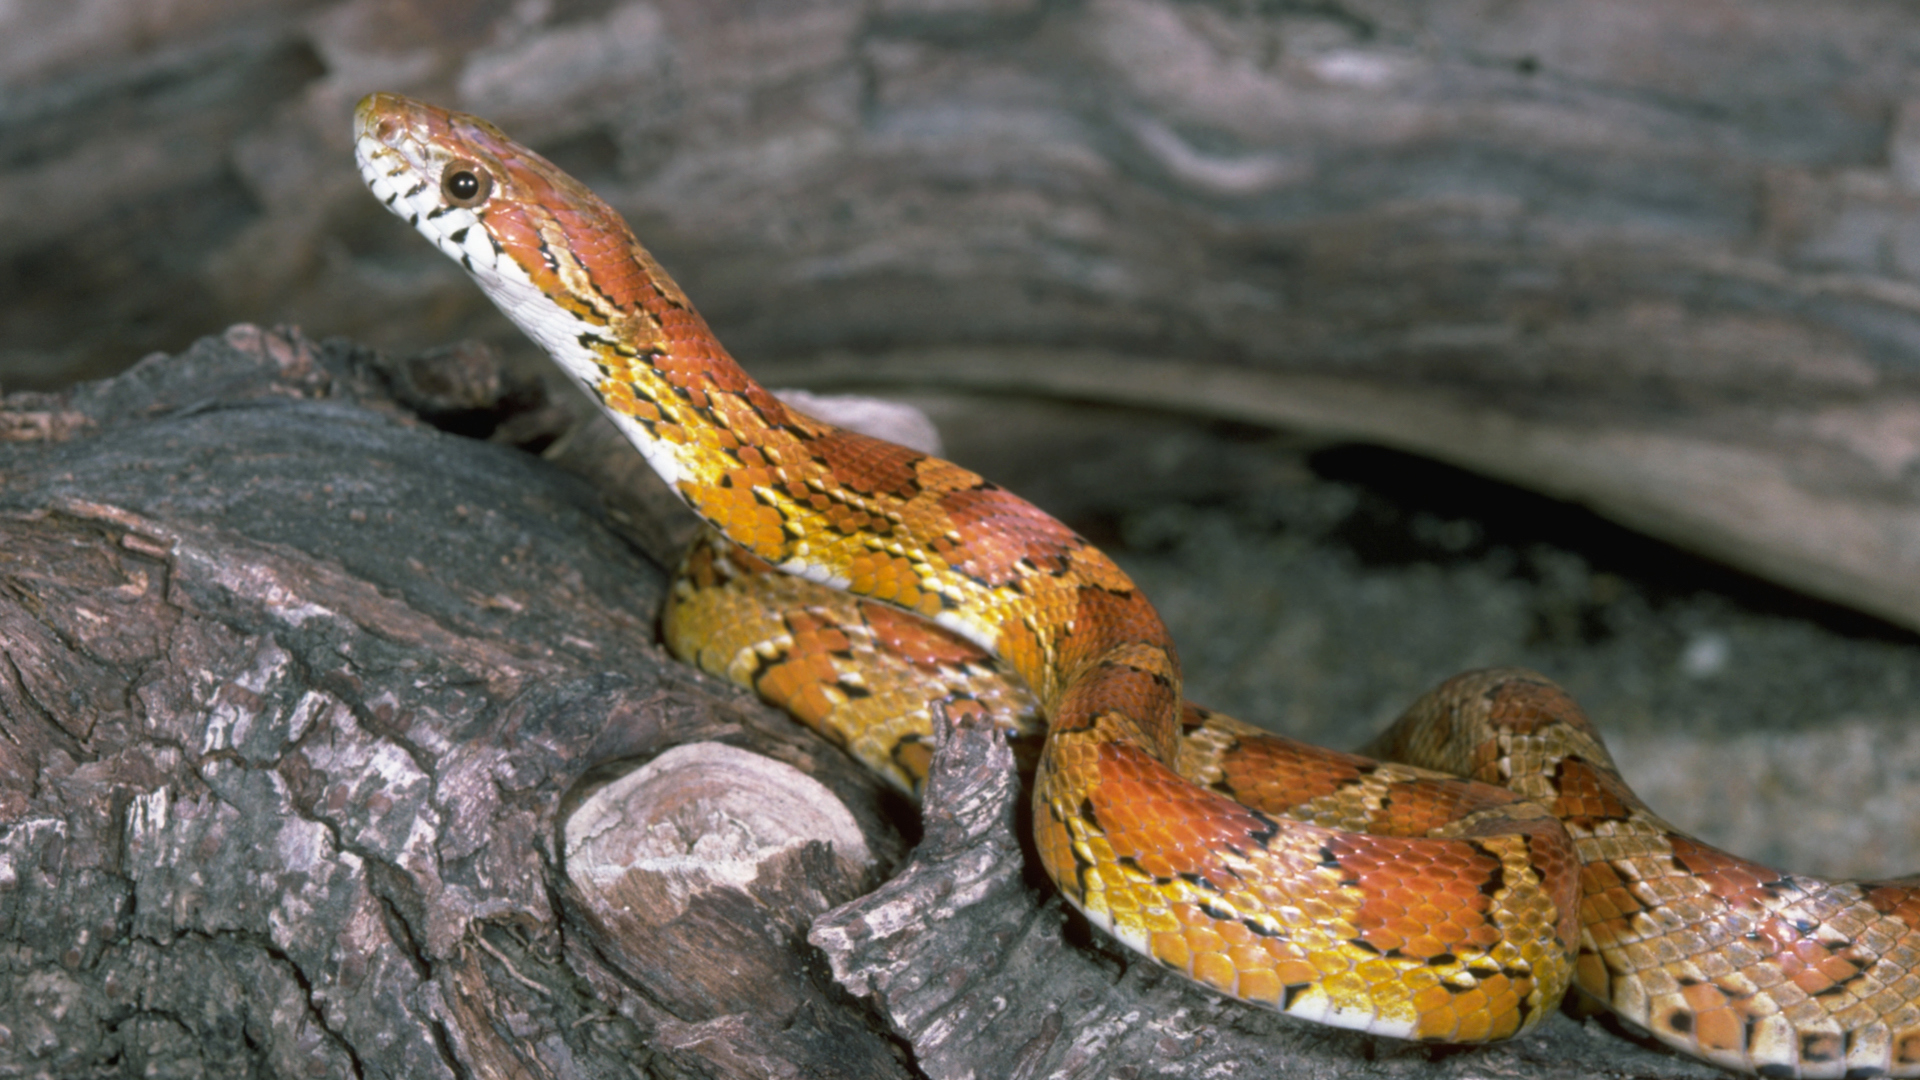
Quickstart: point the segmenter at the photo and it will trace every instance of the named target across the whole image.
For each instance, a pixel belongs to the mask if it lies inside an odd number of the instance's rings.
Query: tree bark
[[[924,818],[926,838],[900,870],[910,814],[835,750],[765,708],[664,658],[652,639],[661,573],[623,540],[598,496],[579,478],[513,449],[435,430],[417,416],[471,417],[512,397],[512,380],[471,349],[392,364],[353,344],[240,325],[176,357],[153,357],[118,378],[53,395],[11,395],[0,420],[0,791],[0,1071],[18,1075],[874,1077],[1053,1076],[1204,1077],[1228,1068],[1287,1075],[1708,1075],[1701,1069],[1558,1015],[1516,1043],[1476,1049],[1421,1047],[1318,1028],[1225,1000],[1134,959],[1064,909],[1023,852],[1022,798],[1006,746],[983,730],[963,729],[942,740]],[[537,400],[495,415],[496,431],[539,425]]]
[[[1300,1027],[1138,967],[1017,873],[990,747],[955,746],[928,845],[870,902],[852,896],[895,870],[904,843],[839,756],[650,646],[658,571],[685,522],[447,260],[385,215],[353,176],[346,117],[360,94],[390,88],[484,114],[551,155],[626,212],[742,360],[772,384],[940,387],[989,395],[952,441],[998,457],[994,475],[1062,513],[1106,483],[1223,501],[1272,488],[1301,468],[1193,452],[1180,426],[1149,413],[1041,407],[1009,393],[1195,413],[1292,432],[1311,443],[1395,446],[1596,508],[1655,537],[1902,626],[1920,627],[1920,13],[1892,0],[1307,4],[1094,0],[746,0],[474,5],[451,0],[25,1],[0,12],[0,384],[49,390],[239,319],[357,334],[410,359],[239,327],[103,384],[14,396],[0,410],[0,1061],[42,1075],[1181,1075],[1261,1063],[1304,1074],[1702,1074],[1561,1018],[1508,1047],[1448,1052]],[[1644,612],[1657,648],[1595,684],[1626,688],[1614,716],[1654,732],[1640,756],[1705,789],[1708,814],[1778,796],[1748,835],[1894,870],[1911,847],[1907,664],[1835,660],[1818,678],[1757,658],[1743,691],[1716,662],[1725,612]],[[823,841],[738,825],[719,857],[733,878],[685,880],[669,848],[729,805],[696,791],[673,824],[573,875],[565,824],[629,766],[715,742],[791,766],[836,796],[874,856],[863,869]],[[1575,663],[1613,625],[1619,581],[1579,573],[1518,635]],[[1328,617],[1242,634],[1247,667],[1313,681]],[[1398,702],[1446,671],[1412,673],[1353,651],[1332,660]],[[1639,691],[1683,682],[1703,707],[1634,716]],[[1794,712],[1806,733],[1769,757],[1749,737]],[[1460,640],[1486,634],[1463,610],[1419,617]],[[1887,653],[1912,640],[1855,625],[1841,633]],[[716,939],[763,950],[700,969]],[[668,917],[634,925],[623,909],[644,895]],[[1856,764],[1889,788],[1874,795],[1831,763]],[[1107,427],[1063,452],[1061,425]]]
[[[582,482],[510,448],[443,434],[419,422],[386,395],[387,372],[364,349],[241,326],[176,358],[154,358],[116,379],[56,396],[7,398],[9,430],[35,436],[0,446],[0,727],[0,916],[7,942],[0,996],[0,1059],[9,1075],[557,1076],[908,1075],[891,1040],[803,960],[807,909],[763,881],[759,901],[736,889],[735,931],[757,917],[768,924],[757,940],[674,958],[679,987],[753,956],[791,984],[753,1010],[652,986],[658,973],[602,945],[600,925],[567,882],[562,811],[599,785],[597,773],[685,743],[736,746],[786,770],[800,767],[865,844],[863,862],[841,867],[815,842],[790,851],[779,881],[822,907],[854,896],[901,853],[874,786],[843,758],[775,715],[665,659],[653,641],[661,574],[607,529],[597,498]]]

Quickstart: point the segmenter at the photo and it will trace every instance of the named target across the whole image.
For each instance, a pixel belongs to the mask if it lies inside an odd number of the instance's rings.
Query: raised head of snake
[[[986,650],[1028,687],[1049,721],[1034,786],[1036,844],[1044,867],[1069,901],[1127,945],[1214,989],[1312,1020],[1402,1037],[1466,1042],[1514,1035],[1549,1011],[1569,981],[1577,932],[1570,842],[1556,821],[1498,788],[1397,774],[1389,796],[1385,768],[1347,755],[1316,759],[1313,790],[1266,797],[1267,786],[1193,781],[1174,772],[1182,709],[1178,660],[1160,617],[1110,559],[1048,515],[957,465],[821,423],[784,407],[734,362],[681,292],[605,202],[485,121],[384,93],[362,101],[354,124],[359,167],[372,193],[468,270],[494,302],[591,394],[686,502],[737,546],[783,571],[921,616]],[[1220,740],[1261,746],[1252,730],[1231,729]],[[1309,803],[1301,821],[1280,816]]]

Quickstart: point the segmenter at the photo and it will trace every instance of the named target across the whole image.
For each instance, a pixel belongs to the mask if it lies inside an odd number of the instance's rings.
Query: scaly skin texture
[[[1219,991],[1322,1022],[1408,1038],[1474,1042],[1522,1032],[1558,1000],[1577,961],[1581,986],[1676,1047],[1731,1068],[1805,1077],[1920,1073],[1920,957],[1911,925],[1920,905],[1908,884],[1831,884],[1754,867],[1680,835],[1634,800],[1572,702],[1539,677],[1511,671],[1464,676],[1429,695],[1379,745],[1432,767],[1504,783],[1514,791],[1293,743],[1183,704],[1176,654],[1156,613],[1112,561],[1040,511],[953,464],[821,423],[784,407],[743,372],[613,211],[562,172],[481,120],[382,93],[360,103],[354,135],[362,173],[373,193],[469,270],[490,297],[600,402],[666,481],[727,539],[694,551],[666,622],[677,651],[767,693],[910,789],[925,775],[927,700],[998,710],[1013,727],[1047,718],[1034,781],[1036,843],[1045,868],[1069,901],[1127,945]],[[927,690],[894,690],[893,675],[928,676]]]
[[[1531,671],[1495,670],[1461,674],[1425,696],[1368,749],[1377,756],[1501,785],[1549,807],[1573,835],[1582,883],[1578,987],[1676,1049],[1734,1070],[1784,1076],[1913,1075],[1920,1056],[1920,984],[1912,974],[1920,960],[1920,895],[1915,882],[1835,883],[1770,870],[1703,845],[1655,816],[1628,790],[1583,713],[1556,685]],[[662,624],[675,651],[704,668],[757,689],[907,788],[924,775],[891,769],[890,747],[920,746],[931,726],[926,705],[961,690],[995,706],[1019,748],[1039,736],[1040,722],[1017,684],[966,643],[862,601],[758,569],[711,538],[695,545],[669,599]],[[1181,776],[1265,811],[1336,828],[1418,836],[1469,811],[1476,788],[1449,788],[1427,773],[1295,743],[1187,704],[1174,768]]]

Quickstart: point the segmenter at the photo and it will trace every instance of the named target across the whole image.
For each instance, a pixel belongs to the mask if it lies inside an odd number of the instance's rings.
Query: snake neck
[[[1041,511],[955,464],[819,421],[786,407],[744,374],[689,307],[629,314],[598,333],[585,328],[571,339],[592,356],[575,374],[693,510],[741,547],[785,572],[912,612],[958,633],[1000,657],[1031,687],[1056,726],[1102,728],[1105,736],[1146,745],[1158,755],[1170,755],[1181,679],[1172,643],[1158,615],[1111,560]]]
[[[1028,684],[1056,727],[1142,745],[1165,762],[1172,759],[1180,697],[1180,671],[1170,638],[1158,615],[1116,564],[1052,517],[958,465],[812,419],[783,405],[735,362],[683,293],[612,209],[563,172],[481,120],[378,94],[361,107],[355,141],[363,175],[374,192],[467,269],[496,305],[588,392],[677,494],[733,542],[778,569],[928,618],[993,653]],[[473,206],[442,191],[445,177],[467,167],[487,180]]]

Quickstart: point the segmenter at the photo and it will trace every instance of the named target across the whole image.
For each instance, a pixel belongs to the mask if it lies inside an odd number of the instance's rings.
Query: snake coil
[[[954,464],[823,423],[784,406],[743,371],[614,211],[562,171],[480,119],[385,93],[361,101],[353,129],[360,172],[373,194],[465,268],[493,301],[595,399],[667,483],[719,533],[690,554],[665,622],[675,651],[782,704],[909,790],[925,776],[928,703],[983,710],[1016,730],[1045,731],[1034,778],[1035,838],[1045,869],[1070,903],[1127,946],[1217,991],[1310,1020],[1404,1038],[1467,1043],[1509,1037],[1533,1026],[1556,1004],[1570,982],[1676,1049],[1731,1069],[1785,1077],[1920,1076],[1920,893],[1914,882],[1836,883],[1770,870],[1693,841],[1651,813],[1629,790],[1578,707],[1545,678],[1515,670],[1464,674],[1425,696],[1372,749],[1402,765],[1302,745],[1183,703],[1176,652],[1156,611],[1110,559],[1039,509]]]

